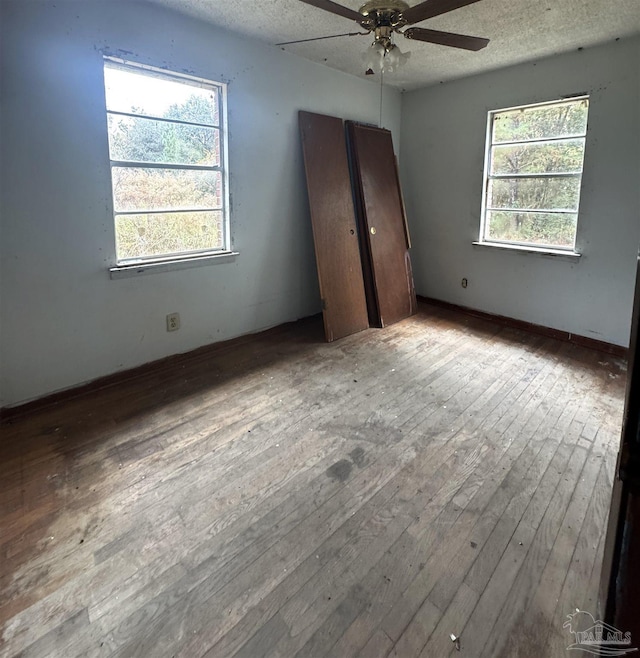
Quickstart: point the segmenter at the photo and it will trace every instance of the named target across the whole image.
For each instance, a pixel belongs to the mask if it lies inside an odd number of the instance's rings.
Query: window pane
[[[503,211],[487,211],[484,239],[501,241],[526,243],[564,248],[574,248],[577,220],[577,214],[559,213],[523,213]]]
[[[584,149],[584,138],[571,140],[513,145],[494,146],[492,151],[491,174],[544,173],[580,173],[582,168]]]
[[[152,72],[145,70],[122,69],[111,65],[107,62],[104,69],[107,110],[176,119],[213,125],[219,125],[218,89],[206,89],[193,85],[187,80],[175,80],[159,77]]]
[[[112,178],[114,193],[114,202],[116,213],[125,211],[146,210],[216,208],[222,208],[222,180],[221,173],[217,171],[177,170],[113,166],[112,171]]]
[[[220,166],[220,149],[219,130],[214,128],[177,124],[140,118],[126,117],[118,115],[108,115],[110,154],[112,160],[205,165]]]
[[[569,101],[546,106],[525,108],[493,114],[493,142],[518,141],[580,135],[585,135],[587,124],[588,100],[584,99],[577,101]]]
[[[494,179],[489,181],[488,207],[496,208],[529,209],[555,209],[578,210],[580,183],[580,178],[576,177],[570,178],[516,178]]]
[[[224,240],[222,218],[222,211],[207,212],[151,214],[123,215],[116,215],[117,260],[145,258],[201,250],[220,250],[224,248]]]

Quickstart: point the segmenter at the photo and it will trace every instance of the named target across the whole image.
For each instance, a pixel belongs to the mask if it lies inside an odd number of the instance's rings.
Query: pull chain
[[[379,128],[382,128],[382,122],[383,100],[383,80],[384,72],[381,68],[380,75],[380,111],[379,124]]]

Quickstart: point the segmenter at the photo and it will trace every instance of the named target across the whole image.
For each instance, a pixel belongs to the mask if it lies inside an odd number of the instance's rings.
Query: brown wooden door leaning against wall
[[[347,128],[351,160],[353,181],[355,189],[363,259],[364,274],[369,296],[373,293],[374,305],[368,310],[371,323],[384,327],[414,314],[417,307],[409,251],[409,242],[391,135],[389,131],[348,121]]]
[[[352,191],[350,181],[344,130],[342,119],[301,111],[299,116],[312,224],[326,338],[329,342],[365,329],[369,326]]]

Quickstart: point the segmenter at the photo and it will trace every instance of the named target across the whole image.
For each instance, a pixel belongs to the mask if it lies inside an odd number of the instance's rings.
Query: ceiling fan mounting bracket
[[[389,28],[392,30],[402,27],[407,24],[403,17],[403,12],[409,8],[408,4],[402,0],[369,0],[357,10],[363,17],[359,24],[368,29],[377,30],[380,28]]]
[[[367,16],[371,13],[376,11],[393,12],[401,13],[410,7],[408,4],[402,0],[370,0],[363,5],[358,10],[363,16]]]

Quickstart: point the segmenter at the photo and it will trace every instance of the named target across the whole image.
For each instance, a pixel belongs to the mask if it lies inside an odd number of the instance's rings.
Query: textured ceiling
[[[407,90],[580,48],[591,46],[640,33],[640,0],[482,0],[477,3],[422,22],[417,26],[489,38],[490,44],[480,52],[469,52],[447,47],[413,41],[397,36],[396,41],[401,50],[412,52],[409,60],[400,70],[384,76],[384,84]],[[356,23],[295,0],[150,0],[156,3],[208,22],[228,30],[272,44],[280,42],[356,31],[360,28]],[[353,36],[286,46],[289,52],[360,77],[364,77],[363,53],[372,40],[370,36]],[[338,0],[341,4],[357,10],[361,3],[357,0]],[[419,2],[410,0],[411,6]]]

